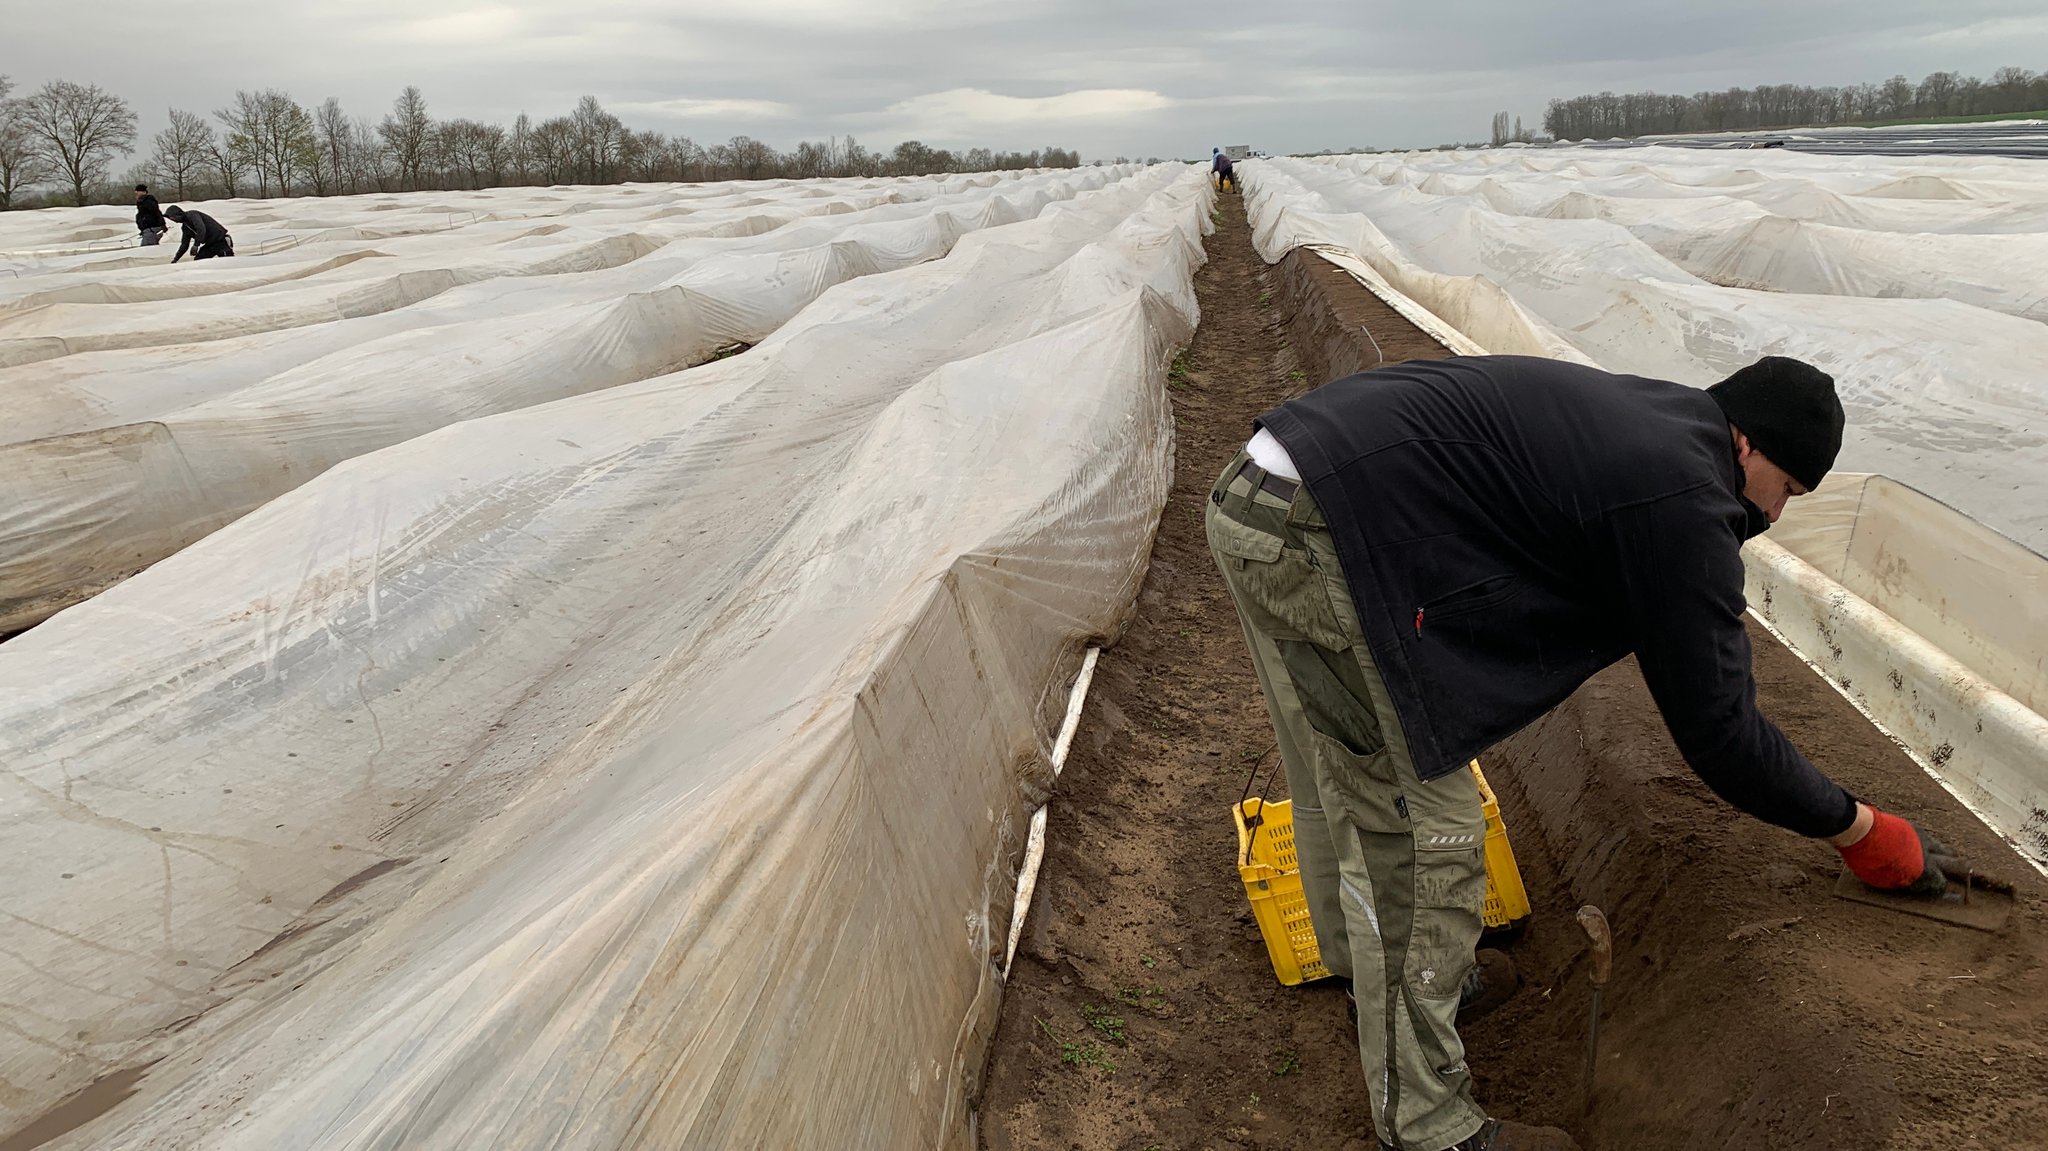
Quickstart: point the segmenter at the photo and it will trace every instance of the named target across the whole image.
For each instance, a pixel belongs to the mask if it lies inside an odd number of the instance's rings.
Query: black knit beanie
[[[1811,491],[1817,487],[1838,456],[1846,418],[1832,376],[1807,363],[1786,357],[1768,356],[1708,388],[1730,423],[1747,436],[1754,448]]]

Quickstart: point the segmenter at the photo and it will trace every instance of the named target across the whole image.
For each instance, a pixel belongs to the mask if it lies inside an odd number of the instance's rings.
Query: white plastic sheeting
[[[587,212],[566,216],[575,226],[482,218],[460,230],[309,255],[301,243],[289,255],[104,273],[102,279],[23,276],[24,294],[0,306],[0,365],[0,400],[9,411],[0,429],[0,633],[23,626],[169,553],[343,460],[456,421],[630,382],[710,358],[721,347],[759,341],[830,285],[943,256],[964,233],[1030,218],[1048,205],[1127,174],[1124,169],[1089,169],[890,184],[851,201],[788,184],[779,203],[752,195],[733,205],[701,197],[614,214],[632,231],[603,233]],[[193,294],[166,299],[174,275],[189,273]],[[644,201],[645,189],[612,193]],[[577,205],[604,204],[602,190]]]
[[[1008,173],[928,177],[593,186],[517,187],[465,192],[409,193],[326,198],[234,199],[193,204],[222,221],[236,237],[237,257],[271,256],[297,248],[316,249],[455,232],[470,233],[480,225],[517,229],[522,221],[560,227],[566,223],[599,229],[670,223],[709,212],[746,215],[756,210],[779,215],[797,207],[801,201],[818,201],[820,211],[832,211],[834,202],[860,207],[991,185],[1012,177]],[[0,274],[42,274],[63,269],[99,271],[115,268],[163,267],[176,249],[165,250],[139,248],[131,208],[119,205],[8,214],[0,219]]]
[[[1623,152],[1553,149],[1257,161],[1244,168],[1259,250],[1270,261],[1300,243],[1328,243],[1356,252],[1396,287],[1494,351],[1571,356],[1610,368],[1705,385],[1764,354],[1796,355],[1836,374],[1850,421],[1840,467],[1887,473],[2040,550],[2048,549],[2048,374],[2048,171],[2035,162],[1981,158],[1906,159],[1648,148]]]
[[[1113,629],[1135,590],[1172,469],[1164,370],[1196,319],[1191,283],[1211,193],[1200,173],[1168,165],[1049,206],[1032,220],[972,233],[944,259],[834,287],[749,353],[640,383],[464,423],[352,460],[0,649],[0,1131],[38,1114],[103,1073],[153,1062],[138,1090],[51,1148],[966,1147],[965,1099],[988,1035],[1022,825],[1082,643]]]
[[[1838,473],[1814,494],[1792,501],[1780,523],[1745,549],[1748,597],[1752,610],[1877,724],[1898,739],[1952,793],[2044,872],[2048,872],[2048,670],[2048,560],[1917,491],[1881,476]]]
[[[1743,247],[1686,223],[1697,218],[1685,186],[1750,186],[1763,178],[1747,170],[1694,176],[1694,183],[1591,172],[1551,204],[1573,220],[1627,218],[1627,233],[1515,222],[1542,198],[1488,179],[1460,183],[1438,170],[1424,175],[1377,160],[1375,175],[1441,199],[1464,196],[1507,209],[1493,215],[1469,202],[1441,205],[1375,186],[1363,193],[1386,210],[1335,210],[1357,198],[1340,187],[1309,193],[1329,172],[1304,165],[1247,165],[1256,233],[1269,259],[1302,240],[1460,355],[1499,352],[1545,355],[1709,384],[1721,373],[1711,365],[1784,350],[1791,333],[1757,323],[1782,320],[1784,301],[1833,320],[1830,366],[1853,388],[1885,372],[1934,372],[1973,319],[2009,332],[2012,320],[1956,305],[1941,306],[1962,327],[1924,350],[1930,358],[1906,366],[1895,333],[1854,327],[1856,303],[1876,306],[1866,321],[1899,317],[1881,303],[1730,291],[1698,282],[1643,251],[1640,236],[1671,252],[1717,245],[1724,255]],[[1771,533],[1744,548],[1750,610],[2036,868],[2048,868],[2048,559],[1962,512],[1890,478],[1838,470],[1816,494],[1794,501]],[[2000,374],[1959,387],[1909,392],[1876,417],[1849,400],[1852,454],[1938,477],[1989,514],[2023,518],[2048,483],[2048,473],[2030,469],[2047,391],[2038,372],[1991,351],[1979,364]],[[1614,313],[1638,317],[1650,298],[1676,323],[1686,300],[1699,302],[1692,328],[1645,330],[1646,348],[1618,342],[1627,325],[1608,323]],[[1964,450],[2007,452],[1989,465],[2016,482],[2003,490],[1975,488]],[[1865,189],[1874,198],[1953,193],[1958,186],[1902,177]],[[1896,440],[1914,437],[1944,451],[1902,455]],[[2017,420],[2004,430],[1966,422],[1994,416]],[[1596,212],[1590,185],[1616,198]],[[2015,277],[2023,297],[2039,268]],[[1753,266],[1772,267],[1767,253],[1749,251]],[[1797,198],[1781,186],[1768,195],[1781,204]],[[1549,321],[1569,313],[1581,321],[1561,329]]]

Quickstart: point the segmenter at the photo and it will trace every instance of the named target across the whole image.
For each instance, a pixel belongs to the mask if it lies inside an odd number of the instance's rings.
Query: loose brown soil
[[[2032,873],[1793,655],[1755,630],[1760,702],[1802,748],[1853,791],[1927,824],[1955,846],[2021,881],[2021,907],[2002,934],[1981,934],[1832,899],[1833,852],[1745,818],[1717,802],[1682,766],[1631,663],[1611,669],[1486,759],[1536,911],[1530,929],[1512,945],[1526,988],[1510,1006],[1465,1030],[1481,1100],[1496,1114],[1571,1127],[1593,1148],[1845,1149],[2048,1146],[2048,910]],[[1273,742],[1234,615],[1206,552],[1200,514],[1209,485],[1266,406],[1313,383],[1385,360],[1443,356],[1443,350],[1340,271],[1302,252],[1269,269],[1252,253],[1240,201],[1229,196],[1197,285],[1203,316],[1174,394],[1179,448],[1176,479],[1133,625],[1103,657],[1051,815],[1047,858],[984,1081],[977,1123],[987,1149],[1371,1148],[1369,1107],[1340,993],[1328,986],[1281,987],[1273,977],[1235,872],[1230,814],[1248,764]],[[1588,901],[1604,908],[1616,932],[1615,978],[1605,997],[1598,1092],[1590,1119],[1580,1114],[1588,990],[1574,908]]]

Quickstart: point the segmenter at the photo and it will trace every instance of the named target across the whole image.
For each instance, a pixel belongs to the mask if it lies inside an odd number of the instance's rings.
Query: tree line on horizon
[[[1549,101],[1543,120],[1544,130],[1557,140],[1624,138],[1643,135],[1847,125],[1924,117],[1964,117],[2048,111],[2048,75],[2017,67],[2003,67],[1986,80],[1947,71],[1933,72],[1916,84],[1901,74],[1879,83],[1819,87],[1787,84],[1680,95],[1645,92],[1618,94],[1610,91]],[[1496,117],[1495,132],[1497,144],[1503,127]]]
[[[133,184],[146,182],[166,200],[482,189],[503,186],[785,178],[894,176],[1080,166],[1078,152],[1054,147],[1029,152],[940,149],[909,139],[886,151],[869,150],[850,136],[803,142],[787,153],[745,134],[704,146],[685,136],[630,128],[592,96],[584,96],[568,114],[535,121],[523,111],[509,127],[467,118],[435,120],[419,87],[407,86],[380,120],[349,115],[334,96],[310,109],[282,90],[241,91],[210,117],[171,107],[168,125],[148,140],[148,151],[118,181],[108,178],[115,159],[134,151],[138,119],[126,99],[97,86],[55,80],[24,96],[8,98],[13,85],[0,75],[0,209],[129,201]]]

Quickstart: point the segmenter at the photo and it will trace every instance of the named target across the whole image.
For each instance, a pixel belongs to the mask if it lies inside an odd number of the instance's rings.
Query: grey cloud
[[[1946,68],[1985,74],[2004,64],[2048,66],[2048,23],[2035,0],[1963,0],[1937,7],[1920,0],[1730,0],[1703,10],[1697,3],[1601,1],[1540,6],[1495,0],[1247,5],[1241,0],[1195,0],[1171,5],[1115,0],[935,4],[916,0],[830,6],[677,5],[638,0],[543,6],[531,0],[476,0],[475,12],[381,0],[319,9],[246,0],[208,4],[204,43],[156,4],[111,0],[89,6],[37,4],[9,14],[7,71],[26,87],[56,76],[101,84],[130,98],[152,131],[170,105],[210,112],[239,88],[284,87],[309,104],[336,94],[355,115],[379,116],[402,85],[419,84],[437,115],[555,114],[586,92],[626,108],[635,122],[712,141],[744,131],[783,146],[833,133],[891,131],[891,107],[966,88],[1031,100],[1083,90],[1130,89],[1159,93],[1171,106],[1137,115],[961,122],[939,143],[1079,147],[1085,155],[1205,155],[1212,144],[1244,141],[1274,150],[1433,144],[1482,136],[1490,112],[1504,108],[1536,123],[1547,99],[1605,88],[1691,90],[1772,82],[1845,83]],[[419,18],[445,18],[454,38],[429,43],[405,38]],[[680,118],[663,112],[680,106],[703,113]],[[788,116],[763,115],[763,105],[786,106]]]

